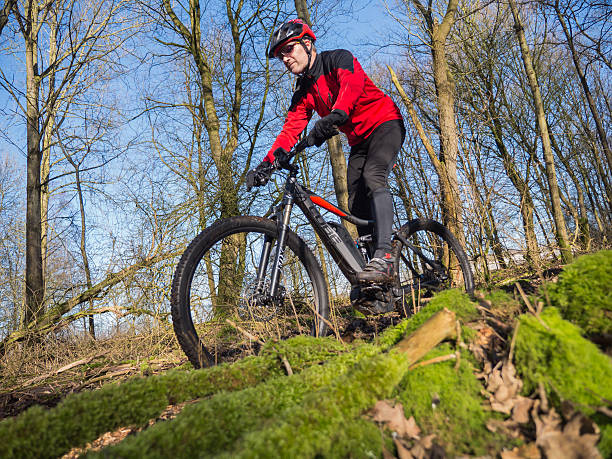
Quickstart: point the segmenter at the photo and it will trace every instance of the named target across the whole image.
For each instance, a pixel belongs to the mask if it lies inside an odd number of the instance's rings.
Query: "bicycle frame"
[[[330,254],[344,275],[352,285],[357,283],[356,274],[362,270],[365,262],[362,257],[357,258],[353,250],[347,246],[331,225],[324,219],[317,207],[321,207],[333,213],[342,219],[357,225],[373,225],[373,221],[358,218],[328,202],[305,187],[297,181],[297,174],[298,168],[294,166],[290,169],[281,203],[274,210],[275,218],[278,226],[277,243],[277,249],[273,262],[270,284],[270,294],[272,298],[277,298],[280,273],[279,267],[283,260],[286,241],[286,235],[289,228],[290,219],[293,206],[297,205],[306,217]],[[257,274],[257,286],[263,286],[263,277],[267,268],[272,245],[272,238],[265,238]]]

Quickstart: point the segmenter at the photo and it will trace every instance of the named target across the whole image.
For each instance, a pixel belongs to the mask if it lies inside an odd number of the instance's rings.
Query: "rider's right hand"
[[[265,185],[269,180],[271,176],[275,169],[272,163],[266,161],[262,161],[257,167],[247,172],[246,179],[246,183],[247,191],[250,191],[253,187]]]
[[[277,168],[288,169],[290,168],[290,162],[293,157],[288,151],[281,147],[279,147],[273,153],[275,158],[274,163],[277,167]]]

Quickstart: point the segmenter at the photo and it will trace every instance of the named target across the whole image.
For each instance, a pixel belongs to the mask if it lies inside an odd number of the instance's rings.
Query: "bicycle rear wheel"
[[[176,269],[172,284],[171,309],[174,329],[180,345],[194,367],[199,368],[237,359],[256,350],[258,341],[274,338],[283,338],[297,334],[326,335],[329,308],[326,284],[318,262],[303,240],[294,233],[289,231],[281,271],[279,294],[274,300],[268,295],[269,277],[276,246],[277,225],[270,220],[257,217],[240,216],[218,221],[198,235],[185,251]],[[262,282],[257,287],[256,276],[265,240],[271,241],[270,261]]]
[[[443,225],[433,220],[427,219],[415,219],[406,224],[396,234],[396,267],[398,278],[398,295],[404,299],[401,303],[408,314],[419,298],[427,297],[438,291],[454,287],[463,287],[468,294],[473,293],[474,287],[472,271],[466,254],[461,245],[452,233]]]

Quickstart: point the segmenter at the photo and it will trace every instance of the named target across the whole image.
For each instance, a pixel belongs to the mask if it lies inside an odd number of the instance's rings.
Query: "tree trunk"
[[[40,144],[41,140],[39,125],[39,91],[40,81],[37,58],[38,6],[36,2],[32,2],[26,9],[25,17],[30,20],[24,37],[26,42],[26,69],[27,79],[26,83],[27,113],[27,199],[26,222],[26,270],[25,293],[25,306],[22,323],[24,327],[36,319],[42,309],[44,300],[43,268],[41,246],[41,187],[40,180],[42,153]]]
[[[534,100],[537,121],[542,143],[543,152],[551,206],[555,228],[555,234],[562,258],[566,263],[572,260],[572,254],[568,239],[566,227],[561,207],[561,203],[556,175],[554,160],[544,108],[536,73],[534,68],[530,50],[527,44],[522,23],[514,0],[509,0],[509,4],[513,15],[515,26],[515,31],[519,42],[525,70],[527,76]]]
[[[446,37],[448,33],[441,32],[441,27],[434,27],[432,52],[433,58],[434,80],[436,88],[439,115],[440,131],[440,161],[443,166],[442,170],[445,177],[441,182],[442,208],[443,222],[455,235],[464,247],[465,240],[462,217],[462,207],[460,198],[457,174],[458,139],[455,117],[454,102],[454,83],[451,78],[450,71],[446,57]],[[449,10],[451,7],[452,0],[449,4]]]
[[[327,141],[327,145],[330,158],[335,193],[338,204],[340,208],[351,211],[348,207],[347,165],[341,142],[340,136],[336,135]],[[358,235],[356,226],[342,219],[342,224],[346,227],[353,239],[357,239]]]
[[[554,8],[567,40],[567,43],[571,53],[573,62],[590,110],[596,125],[598,135],[606,157],[608,166],[608,170],[612,172],[612,155],[604,127],[595,102],[591,93],[583,70],[580,64],[578,55],[576,51],[573,39],[562,14],[559,7],[559,1],[557,0],[554,5]]]
[[[16,7],[17,1],[15,0],[5,0],[2,8],[0,11],[0,36],[1,36],[3,29],[8,22],[8,18],[13,8]]]

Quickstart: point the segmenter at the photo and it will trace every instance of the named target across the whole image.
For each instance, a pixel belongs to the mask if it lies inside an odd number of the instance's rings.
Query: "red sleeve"
[[[336,69],[337,78],[340,86],[338,96],[334,105],[333,109],[339,109],[350,115],[358,100],[363,93],[365,87],[366,75],[356,58],[354,58],[350,52],[344,51],[340,57],[341,62]],[[348,61],[350,58],[350,65]]]
[[[298,90],[293,96],[291,106],[288,112],[282,129],[263,161],[273,162],[275,158],[273,152],[279,147],[283,148],[287,151],[290,151],[296,143],[300,135],[306,127],[313,113],[313,103],[309,99],[308,94]]]

